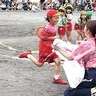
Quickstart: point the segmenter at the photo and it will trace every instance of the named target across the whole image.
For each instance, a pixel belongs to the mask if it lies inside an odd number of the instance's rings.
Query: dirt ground
[[[31,50],[38,50],[38,44],[39,38],[36,36],[35,31],[37,27],[41,25],[45,25],[47,23],[44,18],[46,13],[46,11],[39,12],[35,13],[33,13],[30,11],[1,11],[0,14],[0,42],[2,42],[2,43],[10,46],[18,50],[20,50],[19,52],[13,51],[5,47],[0,45],[0,96],[64,96],[63,94],[68,85],[65,85],[53,84],[51,81],[53,77],[53,73],[54,67],[48,64],[45,64],[43,67],[39,68],[33,64],[30,60],[26,59],[19,59],[18,56],[22,51]],[[66,76],[62,67],[61,68],[61,75],[63,79],[67,80]],[[73,43],[75,42],[76,38],[76,33],[74,30],[72,33],[73,37]],[[78,16],[79,13],[74,13],[73,22],[74,24],[75,19],[78,18],[79,14]],[[93,18],[95,18],[96,17],[95,12]],[[38,54],[32,54],[37,57]]]

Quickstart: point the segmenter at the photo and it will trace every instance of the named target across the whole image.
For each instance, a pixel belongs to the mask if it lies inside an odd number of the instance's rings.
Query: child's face
[[[85,14],[80,16],[82,17],[81,18],[84,20],[85,20],[86,16]]]
[[[60,12],[60,16],[64,16],[64,12]]]
[[[53,16],[53,17],[49,19],[49,23],[52,25],[56,25],[58,23],[59,17],[60,16]]]
[[[71,9],[68,9],[66,10],[68,15],[69,14],[71,13]]]

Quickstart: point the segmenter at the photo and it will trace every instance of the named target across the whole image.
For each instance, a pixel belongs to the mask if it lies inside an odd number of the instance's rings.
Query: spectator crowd
[[[70,3],[75,8],[73,9],[79,11],[86,10],[91,10],[96,11],[96,0],[46,0],[48,1],[44,0],[40,0],[39,2],[33,2],[29,0],[24,0],[20,1],[16,0],[0,0],[0,8],[3,10],[23,10],[21,9],[26,10],[33,10],[31,11],[35,12],[39,10],[43,10],[54,9],[58,9],[61,5],[64,6],[65,6]]]

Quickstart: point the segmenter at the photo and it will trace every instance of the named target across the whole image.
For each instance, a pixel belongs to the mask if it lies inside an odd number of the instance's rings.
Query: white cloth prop
[[[80,65],[77,61],[74,60],[70,61],[67,59],[60,53],[56,51],[56,55],[57,53],[59,57],[64,60],[63,67],[64,70],[70,86],[72,88],[76,88],[82,81],[84,77],[85,71],[84,67]],[[65,50],[71,54],[71,52],[77,48],[79,46],[74,44],[69,43],[71,44],[68,43],[68,44],[65,42],[59,39],[56,39],[53,43],[53,45],[56,45],[62,49]]]
[[[69,53],[70,53],[78,47],[78,45],[65,42],[59,39],[55,39],[53,43],[53,45],[55,45],[68,52]],[[60,59],[67,60],[62,54],[57,51],[55,51],[56,53],[60,58]]]
[[[79,64],[77,64],[79,63],[74,60],[72,61],[68,61],[66,60],[63,65],[64,70],[66,74],[67,79],[68,79],[69,84],[71,88],[76,88],[82,81],[84,77],[85,71],[84,67]]]

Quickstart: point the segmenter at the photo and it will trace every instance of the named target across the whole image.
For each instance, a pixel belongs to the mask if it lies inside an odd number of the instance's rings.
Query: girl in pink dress
[[[52,52],[53,49],[52,46],[53,41],[57,38],[56,35],[56,25],[59,19],[59,14],[57,10],[54,10],[52,9],[48,11],[46,20],[49,22],[44,28],[42,32],[41,31],[39,38],[40,36],[39,47],[39,56],[38,56],[39,58],[37,59],[33,56],[31,52],[24,52],[19,55],[19,58],[27,58],[31,60],[36,66],[41,67],[45,64],[43,63],[46,62],[50,63],[55,62],[54,77],[52,80],[53,83],[63,84],[67,84],[67,82],[63,80],[60,76],[60,60],[58,56],[55,52]]]
[[[89,20],[85,26],[84,31],[87,38],[87,41],[80,43],[78,47],[70,54],[67,52],[63,50],[55,45],[54,48],[54,49],[58,51],[65,57],[69,60],[76,60],[82,67],[83,65],[85,69],[85,73],[84,80],[75,88],[68,87],[65,91],[64,94],[64,96],[96,96],[96,87],[95,89],[96,83],[96,20],[90,20],[90,22]]]

